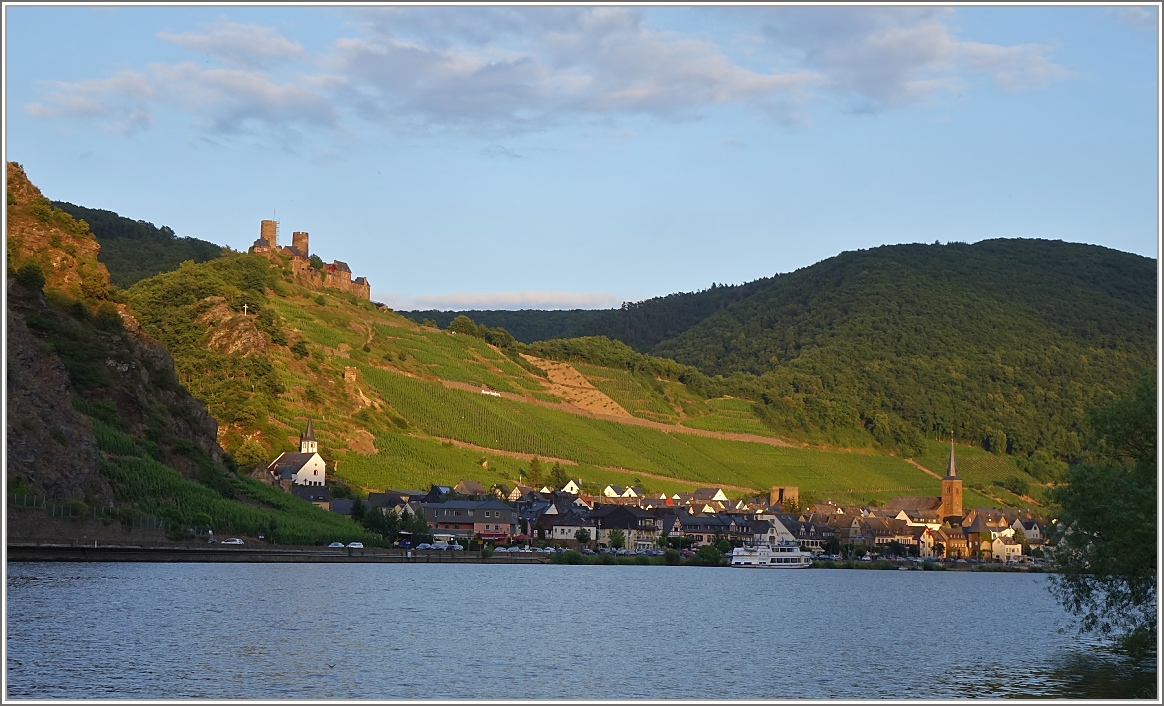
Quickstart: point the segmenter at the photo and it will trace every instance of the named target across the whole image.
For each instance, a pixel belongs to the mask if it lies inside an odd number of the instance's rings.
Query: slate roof
[[[307,421],[306,429],[304,433],[301,437],[301,441],[316,441],[313,431],[313,423],[311,418],[309,417]]]
[[[253,242],[253,247],[270,247],[270,243],[264,238],[259,238]]]
[[[360,285],[364,285],[367,284],[367,280],[362,276],[361,276],[354,279],[354,284]]]
[[[951,439],[950,448],[950,453],[945,478],[950,479],[956,479],[957,476],[954,447],[953,439]]]
[[[331,501],[331,511],[340,514],[349,515],[351,512],[351,508],[354,501],[351,499],[336,499]]]
[[[292,487],[292,495],[311,502],[328,502],[332,501],[330,488],[323,486],[308,486],[296,485]]]
[[[288,452],[284,452],[268,466],[268,469],[277,474],[281,474],[286,471],[293,473],[302,468],[316,454],[312,453]]]
[[[337,271],[350,273],[351,271],[348,265],[342,261],[334,260],[333,262],[335,271]]]
[[[455,492],[463,495],[486,494],[486,489],[480,482],[471,480],[461,480],[454,488]]]
[[[900,511],[930,513],[940,510],[942,502],[940,497],[918,496],[908,496],[906,497],[897,497],[890,500],[883,506],[882,510],[887,513],[896,514]]]

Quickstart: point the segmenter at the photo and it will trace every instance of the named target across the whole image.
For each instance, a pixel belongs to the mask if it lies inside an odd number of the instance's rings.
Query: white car
[[[428,550],[433,548],[431,544],[427,543],[421,543],[415,548],[418,550]]]
[[[328,548],[343,548],[346,546],[341,542],[333,542],[328,545]]]
[[[359,548],[363,550],[364,546],[362,542],[354,541],[347,545],[348,548]]]
[[[243,540],[239,538],[227,538],[229,539],[222,540],[220,544],[229,545],[240,545],[245,544]]]

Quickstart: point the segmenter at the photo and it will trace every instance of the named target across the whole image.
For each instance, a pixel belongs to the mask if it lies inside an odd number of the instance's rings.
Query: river
[[[1039,697],[1128,698],[1156,696],[1156,660],[1132,664],[1093,641],[1083,641],[1047,590],[1045,574],[828,570],[771,571],[683,567],[442,564],[215,564],[11,562],[7,567],[7,698],[258,699],[747,699]]]

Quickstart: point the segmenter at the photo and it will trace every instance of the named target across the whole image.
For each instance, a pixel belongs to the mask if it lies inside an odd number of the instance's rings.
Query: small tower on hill
[[[277,251],[278,247],[278,222],[275,220],[261,220],[261,233],[260,238],[266,240],[269,244],[273,251]]]
[[[951,438],[949,459],[945,477],[942,479],[941,518],[956,517],[960,520],[962,516],[963,506],[963,496],[962,480],[957,476],[953,438]]]
[[[300,252],[304,258],[309,256],[309,236],[308,232],[296,231],[293,234],[292,246]]]
[[[318,452],[316,439],[313,432],[313,426],[311,418],[308,418],[306,429],[300,438],[300,453],[309,454],[313,454]],[[959,500],[960,498],[960,490],[959,492]]]

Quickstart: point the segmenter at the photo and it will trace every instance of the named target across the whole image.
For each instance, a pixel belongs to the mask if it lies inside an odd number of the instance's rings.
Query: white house
[[[581,487],[577,482],[571,479],[567,483],[561,490],[563,492],[569,493],[574,495],[578,495],[580,493]]]
[[[642,498],[645,494],[642,489],[636,486],[631,486],[622,491],[621,497],[632,498]]]
[[[1000,535],[995,538],[991,544],[991,549],[993,557],[1004,562],[1012,562],[1019,561],[1022,553],[1022,546],[1011,538]]]
[[[309,417],[305,433],[300,438],[300,449],[298,453],[284,452],[267,467],[277,480],[290,480],[293,485],[324,486],[326,481],[326,464],[323,458],[318,454],[317,443],[313,433],[312,421]]]
[[[603,494],[605,497],[614,498],[622,497],[624,491],[620,486],[612,485],[608,485],[603,489]]]

